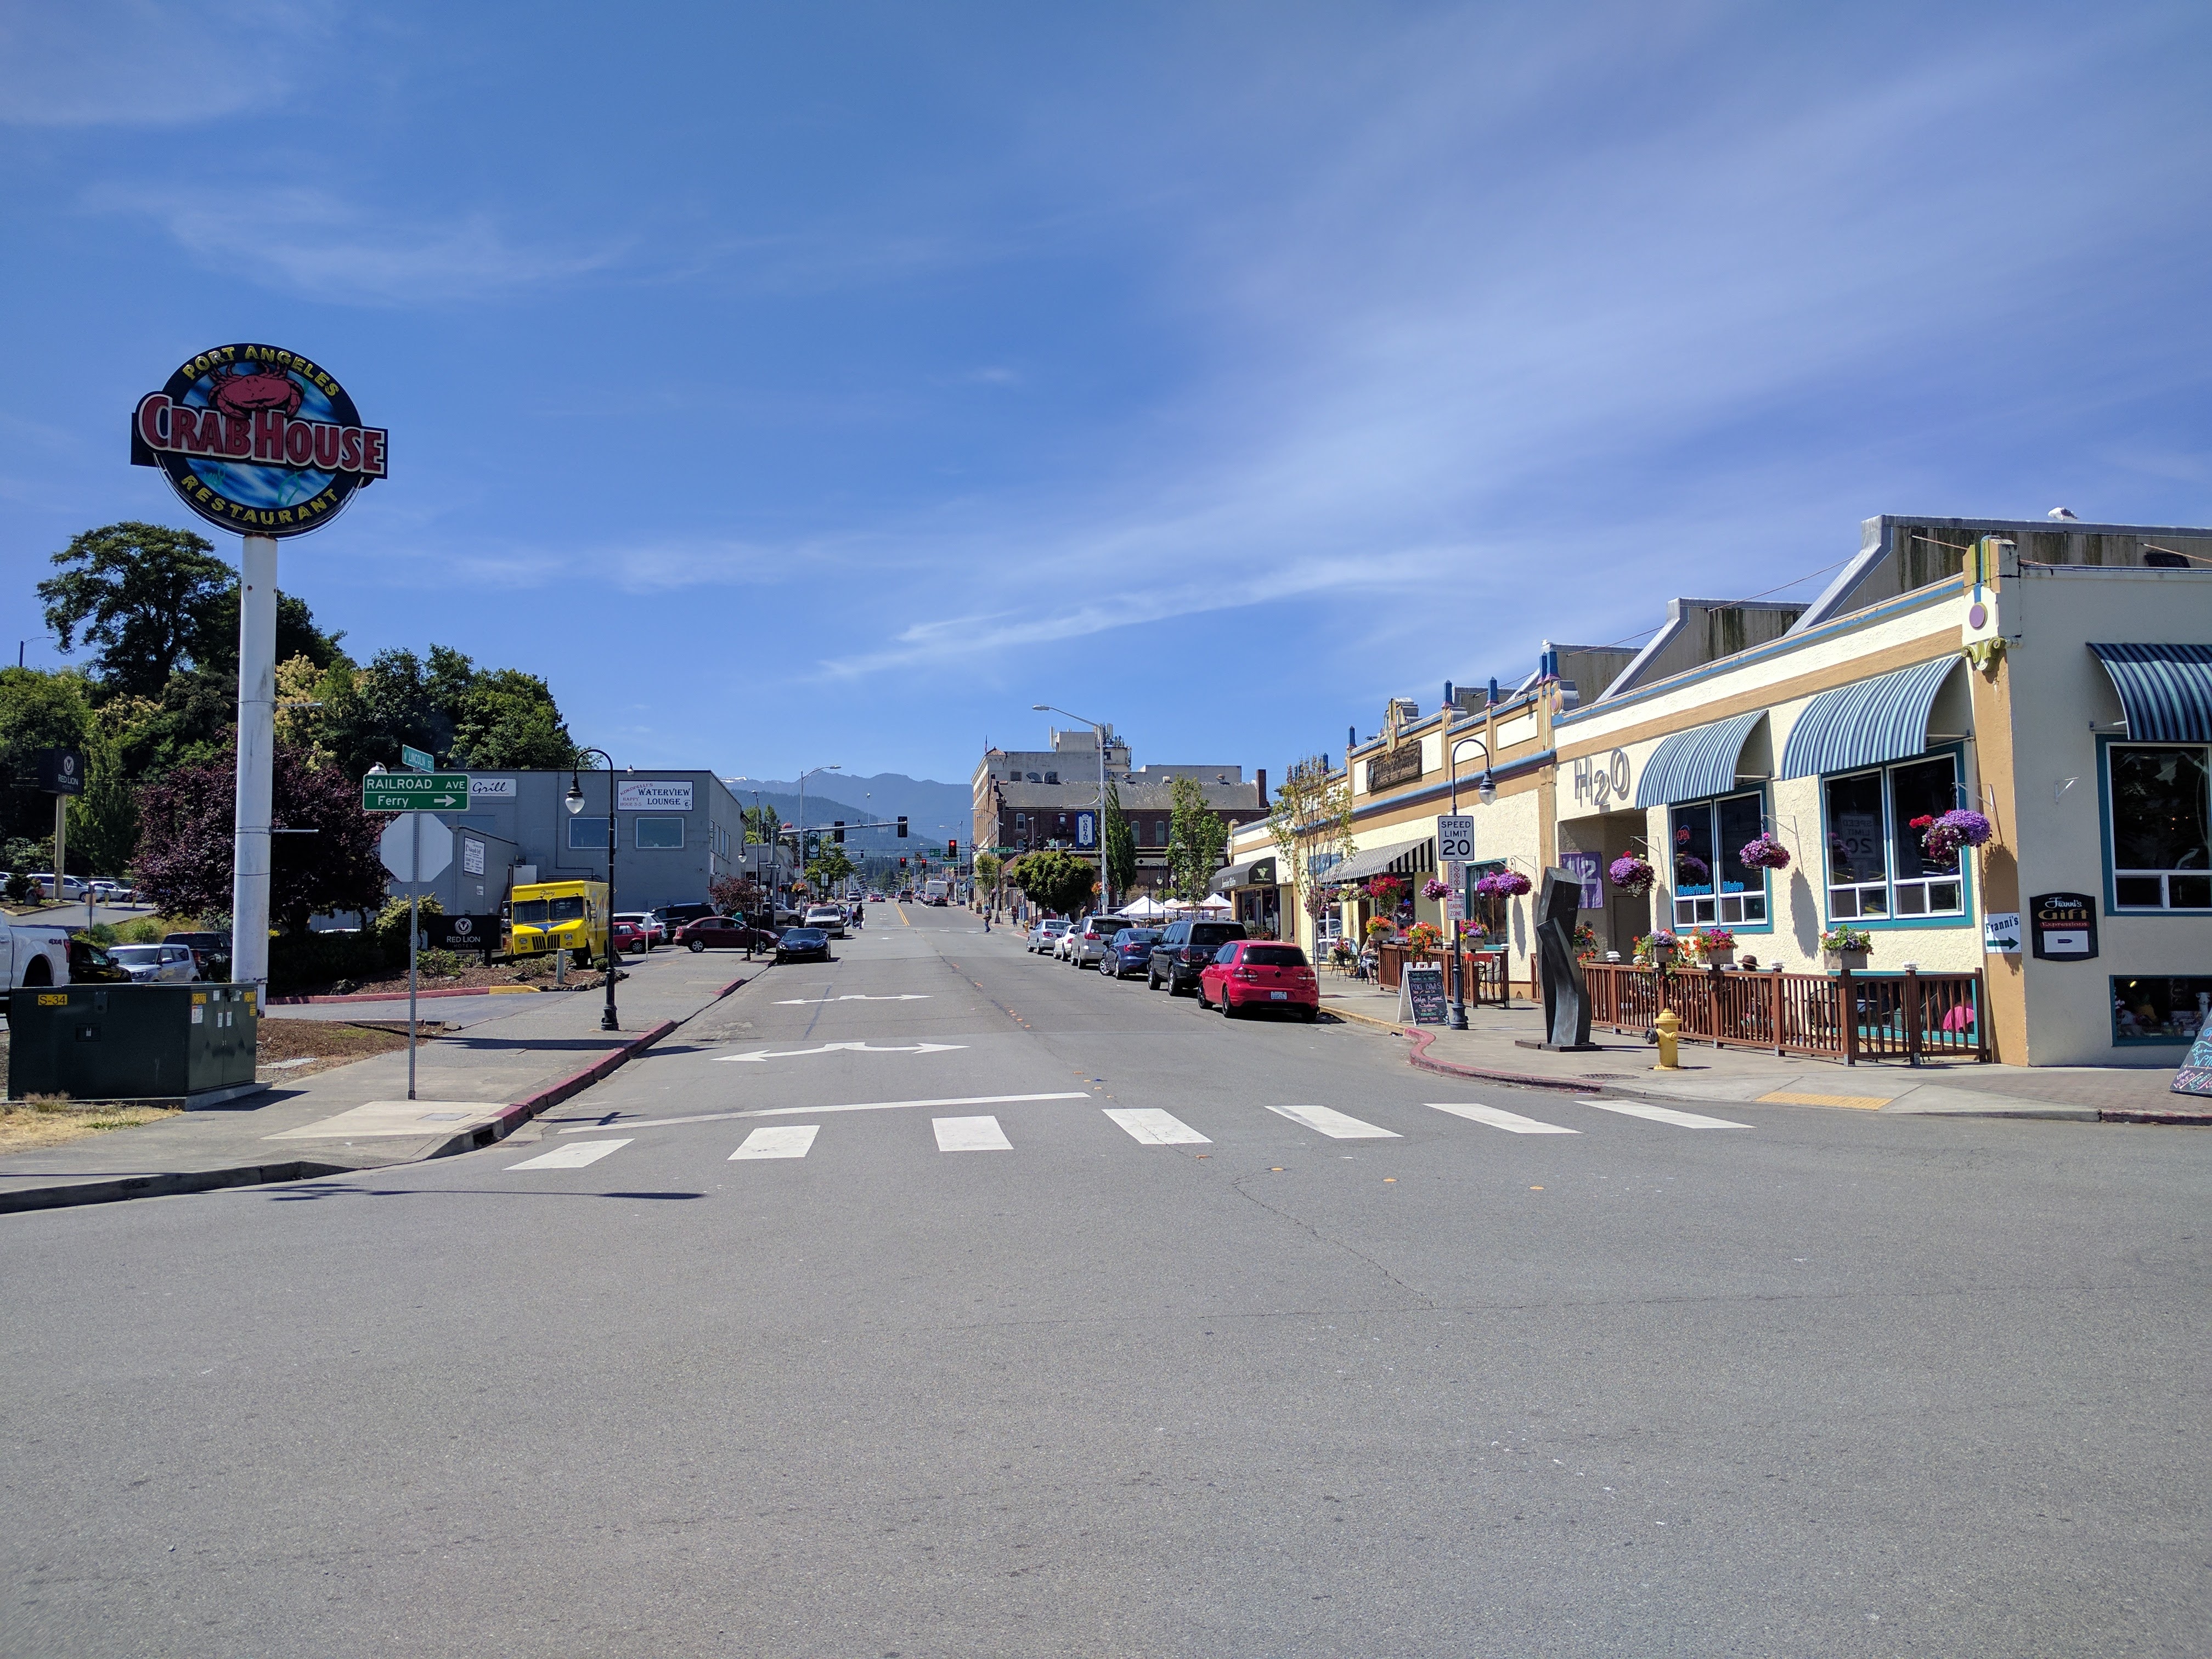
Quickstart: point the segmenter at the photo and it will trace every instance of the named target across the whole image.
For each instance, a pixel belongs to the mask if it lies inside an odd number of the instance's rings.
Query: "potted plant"
[[[1824,966],[1832,971],[1839,968],[1848,968],[1856,971],[1865,968],[1872,943],[1871,933],[1840,924],[1823,933],[1820,940]]]
[[[1440,877],[1432,877],[1423,884],[1420,891],[1424,897],[1433,902],[1446,899],[1453,890],[1451,884]]]
[[[1524,895],[1531,890],[1531,884],[1528,877],[1517,872],[1504,870],[1486,874],[1478,879],[1474,886],[1477,894],[1486,896],[1506,898]]]
[[[1365,886],[1366,896],[1379,910],[1387,911],[1393,909],[1406,890],[1406,883],[1398,877],[1385,875],[1370,878]]]
[[[1733,958],[1735,944],[1734,932],[1724,927],[1709,927],[1694,929],[1688,942],[1690,951],[1700,960],[1710,966],[1726,967]]]
[[[1670,931],[1662,929],[1635,939],[1633,949],[1637,962],[1664,969],[1668,965],[1680,946],[1680,940]]]
[[[1642,898],[1650,893],[1656,884],[1656,872],[1651,865],[1643,859],[1630,854],[1614,860],[1609,867],[1608,875],[1613,884],[1632,897]]]
[[[1577,959],[1585,962],[1595,961],[1599,952],[1599,941],[1594,927],[1588,924],[1578,923],[1573,932],[1573,945]]]
[[[1418,922],[1408,929],[1406,935],[1407,944],[1411,950],[1425,953],[1440,948],[1443,936],[1439,927],[1426,922]]]
[[[1371,949],[1394,936],[1395,930],[1395,924],[1388,918],[1379,916],[1370,919],[1365,927],[1366,945]]]
[[[1923,849],[1933,864],[1948,868],[1956,865],[1960,848],[1978,848],[1990,841],[1994,829],[1985,816],[1970,810],[1956,809],[1937,816],[1925,816],[1911,820],[1910,827],[1922,831]]]
[[[1748,868],[1778,871],[1788,867],[1792,859],[1787,848],[1770,833],[1762,832],[1759,836],[1744,845],[1740,853],[1740,861]]]

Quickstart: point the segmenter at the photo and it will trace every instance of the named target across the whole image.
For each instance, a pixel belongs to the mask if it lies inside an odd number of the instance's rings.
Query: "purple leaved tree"
[[[377,843],[386,819],[361,810],[358,783],[330,767],[315,765],[305,750],[280,744],[274,753],[273,828],[315,830],[315,834],[273,836],[270,915],[287,934],[305,934],[310,915],[324,912],[374,908],[382,902],[386,882]],[[203,766],[177,769],[144,787],[139,796],[141,836],[134,866],[139,892],[164,915],[228,914],[232,902],[235,760],[227,753]]]

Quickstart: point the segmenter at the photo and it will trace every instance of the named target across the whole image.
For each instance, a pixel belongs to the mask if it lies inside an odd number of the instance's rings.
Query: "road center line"
[[[820,1114],[904,1109],[1001,1104],[1091,1098],[1085,1091],[988,1097],[914,1100],[726,1111],[654,1120],[605,1121],[581,1124],[558,1131],[562,1135],[607,1132],[614,1128],[634,1129],[773,1116],[807,1116]]]

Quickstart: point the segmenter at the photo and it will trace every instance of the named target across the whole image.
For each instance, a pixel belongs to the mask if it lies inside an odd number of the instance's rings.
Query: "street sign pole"
[[[419,939],[419,878],[422,866],[422,814],[414,812],[410,817],[411,837],[411,869],[417,879],[410,884],[416,889],[410,896],[408,1099],[416,1100],[416,1073],[417,1030],[417,952]]]
[[[1455,885],[1463,886],[1465,864],[1474,858],[1474,820],[1472,816],[1456,814],[1456,770],[1452,778],[1451,813],[1438,816],[1436,847],[1439,866],[1450,873]],[[1465,1000],[1462,922],[1460,915],[1450,918],[1449,1030],[1468,1030]],[[1463,900],[1456,908],[1463,913]]]

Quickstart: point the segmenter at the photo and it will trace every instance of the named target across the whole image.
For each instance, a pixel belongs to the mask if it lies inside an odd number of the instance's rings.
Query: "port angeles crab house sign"
[[[337,514],[356,489],[386,475],[387,431],[362,424],[349,394],[325,368],[304,356],[265,344],[240,343],[210,349],[179,366],[162,389],[141,398],[132,416],[131,463],[161,467],[185,503],[208,522],[245,534],[281,538],[311,531]]]

